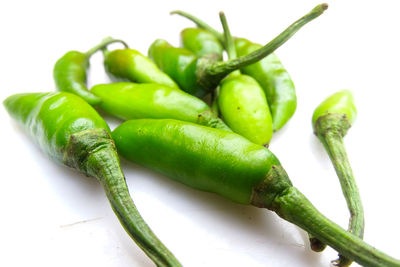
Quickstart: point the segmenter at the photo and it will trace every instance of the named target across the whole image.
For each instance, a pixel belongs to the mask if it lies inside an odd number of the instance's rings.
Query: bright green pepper
[[[72,94],[60,92],[53,93],[32,93],[12,95],[3,102],[10,115],[20,123],[46,154],[57,162],[66,165],[98,180],[102,185],[113,209],[125,229],[143,251],[159,266],[181,266],[170,251],[162,244],[143,220],[130,197],[114,143],[109,133],[109,127],[93,108],[82,99]]]
[[[158,84],[139,84],[120,82],[122,83],[102,84],[96,85],[90,90],[93,94],[103,99],[99,107],[108,113],[125,120],[141,118],[169,118],[196,123],[215,128],[230,130],[222,120],[215,116],[208,105],[201,100],[176,88],[165,86]]]
[[[280,61],[276,54],[272,53],[272,54],[253,64],[241,68],[242,72],[254,78],[261,86],[263,88],[268,101],[272,116],[273,124],[273,130],[276,131],[283,127],[295,112],[297,105],[297,99],[294,84],[289,74]],[[257,50],[263,46],[249,41],[242,38],[240,39],[236,39],[235,43],[238,56],[243,56]]]
[[[177,82],[181,89],[193,95],[201,97],[214,90],[223,78],[233,71],[256,62],[270,54],[283,44],[303,26],[323,13],[328,8],[327,4],[322,4],[317,6],[310,12],[291,25],[279,35],[262,48],[248,55],[234,59],[229,60],[225,62],[218,62],[215,56],[207,55],[202,57],[198,57],[192,52],[186,49],[173,47],[167,42],[163,40],[156,40],[151,46],[148,53],[150,58],[165,72]]]
[[[329,155],[339,179],[347,204],[350,214],[348,231],[362,239],[364,231],[364,215],[362,203],[352,170],[347,155],[343,142],[343,138],[355,120],[357,112],[351,92],[347,90],[343,90],[332,95],[323,101],[315,110],[312,119],[313,128],[315,134],[323,144]],[[351,264],[351,260],[340,254],[339,259],[334,262],[336,266],[347,266]]]
[[[132,49],[117,49],[109,52],[107,49],[103,49],[104,59],[104,65],[107,72],[113,79],[127,81],[142,83],[156,83],[171,87],[178,88],[178,85],[166,74],[162,71],[148,58],[136,50]]]
[[[217,38],[212,34],[204,29],[198,28],[187,28],[181,31],[181,42],[183,47],[193,52],[198,56],[203,56],[213,54],[217,55],[217,60],[222,60],[222,56],[224,48]]]
[[[322,215],[291,183],[279,161],[269,150],[262,146],[257,145],[234,133],[202,126],[186,122],[171,120],[142,119],[124,122],[112,132],[118,151],[121,155],[127,159],[155,170],[191,187],[210,192],[216,193],[241,204],[250,204],[262,208],[267,208],[274,211],[283,218],[299,226],[350,259],[366,266],[400,266],[399,261],[377,250],[364,242],[356,236],[346,231]]]
[[[267,146],[272,136],[272,118],[265,95],[262,88],[255,79],[247,75],[242,75],[239,71],[235,71],[221,82],[217,99],[219,110],[226,123],[231,127],[233,131],[240,134],[256,144]],[[236,52],[233,41],[224,13],[221,12],[220,15],[222,24],[224,29],[225,41],[229,59],[236,59]]]
[[[293,115],[297,106],[297,99],[294,85],[288,73],[275,53],[273,53],[260,60],[250,65],[242,67],[241,71],[257,80],[263,89],[268,101],[273,121],[273,129],[276,131],[283,127],[286,123]],[[192,15],[182,11],[174,11],[170,14],[178,14],[187,18],[197,24],[197,26],[213,35],[217,43],[224,44],[225,42],[222,34],[203,21]],[[249,40],[242,38],[236,38],[235,41],[237,56],[245,56],[262,48],[262,45],[250,42]],[[186,39],[184,44],[196,41],[201,42],[203,39],[195,39],[195,36],[185,36]],[[199,55],[193,46],[183,46],[186,48]]]
[[[264,92],[258,83],[252,77],[245,75],[231,75],[221,82],[218,98],[217,98],[219,110],[223,119],[230,128],[235,132],[245,137],[256,144],[267,146],[272,138],[272,119]]]
[[[58,90],[72,93],[77,95],[81,97],[91,105],[96,105],[100,103],[101,99],[89,92],[86,86],[86,77],[87,79],[86,71],[89,66],[89,60],[92,54],[101,49],[109,44],[117,42],[123,43],[127,47],[126,43],[120,40],[116,40],[111,38],[105,38],[100,44],[94,47],[85,53],[77,51],[69,51],[57,61],[54,67],[53,72],[53,76]]]

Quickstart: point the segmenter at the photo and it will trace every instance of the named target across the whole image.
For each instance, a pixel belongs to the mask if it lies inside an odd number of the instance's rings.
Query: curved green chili
[[[263,89],[266,95],[273,119],[273,129],[276,131],[283,127],[286,123],[293,115],[297,106],[297,99],[294,84],[289,74],[275,53],[272,53],[255,63],[241,68],[242,72],[256,79]],[[197,26],[213,35],[218,42],[224,44],[224,39],[222,34],[200,19],[192,15],[182,11],[174,11],[170,14],[178,14],[194,22]],[[242,38],[236,38],[235,41],[237,56],[245,56],[263,47],[262,45],[250,42],[249,40]],[[183,46],[186,48],[199,55],[193,46]],[[200,43],[201,39],[198,40]]]
[[[157,84],[141,84],[121,82],[122,83],[102,84],[96,85],[91,88],[91,92],[95,95],[103,99],[99,106],[104,111],[125,120],[143,118],[168,118],[191,122],[211,127],[230,131],[229,127],[220,119],[215,115],[207,104],[198,98],[186,93],[179,89]]]
[[[317,136],[327,151],[340,181],[341,187],[346,200],[350,215],[348,231],[363,239],[364,227],[364,215],[362,203],[352,170],[350,165],[344,145],[343,138],[355,120],[357,111],[353,101],[353,97],[350,91],[344,90],[330,96],[321,103],[315,110],[312,118],[312,122],[315,135]],[[339,259],[333,263],[337,266],[347,266],[351,264],[351,260],[347,259],[344,255],[339,255]]]
[[[219,94],[217,98],[219,110],[224,120],[233,131],[240,134],[256,144],[267,146],[272,136],[272,118],[265,95],[262,88],[255,79],[247,75],[242,75],[237,69],[221,82],[219,89]],[[224,13],[220,12],[220,17],[224,30],[227,53],[230,60],[236,58],[236,51]]]
[[[346,257],[366,266],[400,266],[400,262],[367,244],[358,237],[348,232],[322,215],[291,183],[280,163],[273,153],[264,147],[253,143],[237,134],[181,121],[167,120],[142,119],[124,122],[112,132],[118,151],[126,159],[155,170],[191,187],[202,190],[216,193],[238,203],[249,204],[274,211],[282,218],[299,226],[336,250]]]
[[[32,93],[12,95],[4,101],[4,105],[11,116],[18,121],[46,154],[54,160],[77,170],[88,176],[96,178],[102,185],[113,209],[124,228],[143,251],[159,266],[181,266],[173,255],[158,239],[144,221],[131,199],[120,164],[115,145],[110,135],[109,127],[96,111],[82,99],[72,94],[61,92],[53,93]]]
[[[178,85],[166,74],[162,71],[147,57],[143,55],[137,50],[125,48],[126,49],[117,49],[109,52],[105,47],[103,50],[104,58],[104,65],[106,70],[110,77],[118,81],[119,80],[143,83],[156,83],[171,87],[178,88]]]
[[[58,90],[72,93],[77,95],[81,97],[91,105],[96,105],[100,103],[101,99],[89,92],[86,86],[86,77],[87,79],[86,71],[89,66],[89,60],[92,54],[106,46],[112,43],[118,42],[123,44],[127,48],[127,44],[121,40],[113,39],[109,37],[104,39],[101,43],[84,53],[77,51],[69,51],[57,61],[54,67],[53,72],[53,76]]]
[[[223,78],[233,71],[256,62],[265,57],[273,52],[284,43],[302,27],[309,22],[321,15],[327,8],[328,4],[322,4],[317,6],[304,16],[291,25],[279,35],[262,48],[245,56],[223,62],[218,62],[215,57],[210,56],[198,57],[193,53],[187,49],[174,47],[164,40],[158,39],[149,47],[149,55],[160,68],[169,75],[177,82],[181,89],[194,95],[201,97],[214,90]]]

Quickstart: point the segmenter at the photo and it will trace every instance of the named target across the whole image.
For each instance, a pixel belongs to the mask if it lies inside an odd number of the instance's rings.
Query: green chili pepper
[[[199,28],[187,28],[181,31],[181,38],[182,46],[187,49],[193,52],[198,56],[212,55],[212,54],[216,55],[216,60],[222,60],[222,56],[224,48],[217,38],[212,34],[206,30]]]
[[[175,120],[164,120],[142,119],[124,122],[113,131],[112,135],[120,154],[127,159],[155,170],[191,187],[202,190],[215,193],[242,204],[249,204],[274,211],[283,218],[297,225],[318,238],[345,256],[365,266],[400,266],[400,262],[370,246],[356,236],[346,231],[322,215],[291,183],[287,175],[276,157],[265,147],[257,145],[234,133]]]
[[[272,119],[266,98],[262,88],[255,79],[247,75],[242,75],[238,69],[232,73],[220,83],[219,94],[217,98],[219,110],[224,120],[233,131],[242,135],[254,143],[267,146],[272,136]],[[220,13],[221,20],[224,30],[226,47],[229,59],[236,59],[236,51],[224,13]]]
[[[109,52],[106,48],[103,49],[104,59],[104,65],[107,72],[113,79],[118,80],[128,81],[142,83],[157,83],[171,87],[178,88],[178,85],[166,74],[162,71],[148,58],[136,50],[132,49],[117,49]]]
[[[245,56],[223,62],[218,62],[215,56],[207,55],[199,58],[195,54],[188,50],[183,48],[176,48],[170,45],[167,41],[159,39],[153,42],[149,49],[149,55],[159,67],[178,83],[181,89],[193,95],[201,97],[215,89],[222,79],[226,77],[231,72],[256,62],[265,57],[273,52],[284,43],[292,36],[303,26],[319,16],[328,8],[328,4],[320,4],[313,9],[307,14],[295,22],[291,25],[279,35],[262,48]]]
[[[293,115],[297,106],[297,99],[294,84],[286,70],[277,56],[273,53],[255,63],[241,68],[242,72],[256,79],[263,89],[267,98],[272,115],[273,123],[273,130],[276,131],[283,127],[286,123]],[[192,15],[182,11],[174,11],[170,14],[178,14],[194,22],[197,26],[213,35],[219,43],[225,44],[223,35],[206,23],[198,18]],[[245,56],[262,48],[262,45],[250,42],[249,40],[242,38],[236,38],[235,41],[237,56]],[[186,48],[199,55],[193,46],[183,46]],[[194,39],[196,37],[185,36],[186,39],[190,38]],[[191,42],[188,39],[184,44]],[[202,40],[198,38],[196,41],[200,42]]]
[[[103,40],[100,44],[94,47],[85,53],[77,51],[69,51],[57,61],[54,67],[53,72],[53,76],[58,90],[72,93],[77,95],[81,97],[91,105],[95,105],[100,103],[101,99],[89,92],[86,86],[86,77],[87,79],[86,71],[89,66],[89,60],[92,54],[101,49],[109,44],[117,42],[123,43],[126,48],[127,44],[121,40],[113,39],[109,37]]]
[[[313,114],[312,121],[314,132],[326,149],[338,176],[347,204],[350,214],[349,227],[348,231],[363,239],[364,227],[364,215],[362,203],[344,145],[343,138],[355,120],[357,111],[353,101],[353,97],[350,91],[344,90],[332,95],[323,101],[316,109]],[[347,259],[344,255],[339,255],[339,259],[334,262],[336,266],[347,266],[351,264],[351,260]]]
[[[321,15],[327,8],[328,4],[320,4],[313,9],[307,14],[295,22],[291,25],[279,35],[262,48],[245,56],[223,62],[218,62],[215,56],[208,55],[199,58],[195,54],[188,50],[183,48],[177,48],[170,45],[167,41],[159,39],[153,42],[149,49],[149,55],[159,67],[178,83],[181,89],[191,94],[201,97],[215,89],[222,79],[233,71],[256,62],[265,57],[273,52],[284,43],[300,29],[304,25]]]
[[[12,95],[4,101],[4,105],[11,116],[19,122],[48,156],[58,162],[78,170],[89,176],[96,178],[102,185],[113,209],[125,229],[143,251],[159,266],[181,266],[170,251],[162,244],[143,220],[130,197],[114,143],[109,133],[109,127],[93,108],[80,98],[72,94],[60,92],[53,93],[32,93]]]
[[[90,90],[93,94],[103,99],[99,106],[105,111],[113,115],[126,120],[141,118],[169,118],[196,123],[215,128],[230,130],[228,126],[223,121],[213,114],[209,106],[201,100],[178,89],[158,84],[140,84],[121,82],[122,83],[102,84],[96,85]]]

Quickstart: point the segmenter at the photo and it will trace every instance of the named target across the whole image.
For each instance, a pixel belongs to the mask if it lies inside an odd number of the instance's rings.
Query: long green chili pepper
[[[141,84],[121,82],[122,83],[102,84],[96,85],[91,88],[91,92],[95,95],[103,99],[99,106],[104,111],[125,120],[143,118],[168,118],[191,122],[215,128],[231,131],[227,125],[219,118],[215,115],[207,104],[198,98],[191,95],[179,89],[157,84]]]
[[[219,130],[190,123],[174,120],[141,119],[124,122],[112,132],[118,151],[124,158],[162,173],[193,188],[216,193],[238,203],[269,209],[276,212],[282,218],[295,224],[313,235],[345,256],[365,266],[400,266],[400,261],[389,256],[367,244],[358,237],[348,232],[322,215],[309,201],[306,197],[293,186],[279,161],[274,154],[264,147],[253,143],[241,136],[231,132]]]
[[[106,70],[110,77],[116,80],[128,81],[142,83],[156,83],[175,88],[179,88],[177,84],[166,74],[162,71],[147,57],[143,55],[137,50],[125,48],[126,49],[117,49],[109,52],[105,47],[103,50],[104,58],[104,65]]]
[[[77,51],[69,51],[57,61],[54,67],[53,72],[53,76],[58,90],[72,93],[77,95],[81,97],[91,105],[96,105],[100,103],[101,99],[89,92],[86,86],[86,77],[87,79],[86,71],[89,66],[89,60],[92,54],[110,44],[117,42],[122,43],[126,47],[128,46],[124,41],[115,39],[109,37],[104,39],[101,43],[84,53]]]
[[[217,98],[219,110],[224,120],[233,131],[240,134],[256,144],[267,146],[272,136],[272,119],[268,104],[263,90],[256,80],[250,76],[241,74],[237,69],[221,82],[219,89],[219,94]],[[236,58],[236,51],[224,13],[220,12],[220,17],[224,30],[227,53],[230,60]]]
[[[52,93],[32,93],[12,95],[3,102],[10,115],[20,123],[45,153],[56,162],[64,164],[98,180],[103,187],[113,209],[124,228],[143,251],[159,266],[181,266],[173,255],[158,239],[147,225],[136,208],[130,196],[120,164],[115,145],[110,135],[109,127],[92,107],[79,97],[69,93],[59,92]]]
[[[355,120],[357,111],[353,101],[353,97],[350,91],[344,90],[330,96],[321,103],[315,110],[312,118],[312,122],[315,135],[319,138],[329,155],[339,179],[343,193],[345,197],[350,214],[349,227],[348,231],[363,239],[364,227],[364,215],[362,203],[354,177],[343,142],[343,138]],[[347,266],[351,264],[351,260],[347,259],[344,255],[339,255],[339,259],[333,263],[338,266]]]
[[[181,89],[191,94],[201,97],[215,89],[222,79],[233,71],[256,62],[270,54],[289,39],[302,27],[309,22],[321,15],[327,8],[328,4],[320,4],[313,9],[307,14],[295,22],[291,25],[279,35],[262,48],[245,56],[223,62],[218,62],[215,57],[210,56],[198,57],[189,50],[182,48],[176,48],[170,45],[167,41],[159,39],[153,42],[149,49],[149,55],[159,67],[178,83]]]
[[[276,54],[272,53],[255,63],[241,68],[242,72],[256,79],[263,89],[267,97],[268,102],[272,115],[274,132],[283,127],[286,123],[293,115],[297,106],[297,100],[294,83],[291,79],[289,74],[280,61]],[[222,34],[200,19],[188,13],[181,11],[174,11],[170,14],[178,14],[194,22],[197,26],[213,35],[215,38],[214,42],[225,44],[224,38]],[[262,45],[250,42],[249,40],[242,38],[235,38],[235,43],[237,56],[244,56],[260,49]],[[200,56],[199,51],[193,46],[185,45],[194,41],[201,42],[202,38],[196,38],[195,33],[191,35],[180,35],[185,48]],[[208,42],[210,44],[211,38]]]

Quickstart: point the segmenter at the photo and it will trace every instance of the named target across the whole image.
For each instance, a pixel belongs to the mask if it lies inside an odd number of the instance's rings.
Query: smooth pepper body
[[[354,102],[354,98],[352,94],[349,90],[344,90],[337,92],[325,99],[315,110],[313,114],[312,119],[313,128],[315,129],[316,124],[317,120],[326,115],[331,114],[340,114],[345,115],[347,119],[349,124],[352,125],[355,120],[357,115],[357,111]]]
[[[199,84],[196,72],[199,64],[203,61],[192,52],[184,48],[175,48],[166,41],[161,39],[157,39],[151,45],[148,52],[149,56],[157,65],[157,66],[175,80],[181,89],[189,93],[198,97],[204,97],[209,91]]]
[[[19,94],[13,95],[7,98],[4,103],[10,115],[22,125],[45,152],[52,158],[59,162],[63,161],[65,149],[71,135],[82,131],[99,128],[103,129],[110,133],[109,127],[96,111],[81,98],[77,96],[67,93],[54,92],[52,93],[35,93]]]
[[[297,99],[294,84],[289,74],[280,61],[276,54],[273,53],[255,63],[241,68],[242,72],[254,78],[260,84],[264,91],[268,101],[273,121],[273,127],[274,131],[280,130],[293,115],[297,106]],[[249,40],[242,38],[236,38],[235,45],[238,56],[245,56],[261,48],[262,45],[250,42]]]
[[[210,192],[216,193],[234,201],[244,204],[251,204],[261,208],[267,208],[274,211],[283,218],[299,226],[350,259],[352,259],[365,266],[400,266],[400,262],[367,244],[356,236],[348,232],[325,217],[293,186],[278,160],[268,149],[253,143],[237,134],[185,122],[173,120],[161,120],[144,119],[127,121],[116,128],[112,133],[118,150],[121,155],[130,160],[155,170],[191,187]]]
[[[162,71],[148,58],[136,50],[132,49],[119,49],[111,51],[104,50],[104,63],[106,71],[115,79],[120,79],[133,82],[144,83],[156,83],[171,87],[178,88],[178,85],[167,74]]]
[[[125,120],[143,118],[168,118],[191,122],[201,124],[206,126],[229,130],[227,126],[218,118],[213,114],[209,106],[204,102],[198,98],[186,93],[179,89],[157,84],[141,84],[121,82],[122,83],[102,84],[94,86],[91,90],[92,93],[102,98],[103,102],[100,104],[100,108],[109,113]]]
[[[44,151],[53,159],[58,162],[80,171],[86,175],[96,178],[102,185],[111,205],[122,225],[142,250],[159,266],[181,266],[173,255],[157,238],[141,217],[131,198],[121,169],[118,155],[107,124],[93,108],[81,98],[73,94],[62,92],[52,93],[32,93],[12,95],[4,101],[4,105],[11,116],[18,121],[38,144],[40,148]]]
[[[250,204],[253,187],[259,184],[265,177],[272,165],[280,165],[279,161],[269,150],[261,146],[257,145],[234,133],[175,120],[149,120],[143,119],[125,122],[115,129],[112,134],[120,154],[130,160],[158,171],[193,188],[216,193],[234,201],[244,204]]]
[[[218,106],[221,114],[224,120],[233,131],[245,137],[256,144],[263,145],[268,145],[273,133],[272,126],[272,118],[264,92],[256,80],[249,76],[240,74],[234,75],[233,74],[225,78],[221,83],[218,98]]]
[[[183,47],[193,52],[198,56],[203,56],[213,54],[217,55],[217,60],[222,60],[223,51],[224,49],[222,45],[216,37],[211,33],[206,30],[199,28],[187,28],[181,31],[181,42]]]
[[[66,92],[73,93],[81,97],[91,105],[95,105],[101,102],[101,99],[94,95],[89,92],[86,86],[86,71],[89,66],[89,62],[88,58],[86,54],[78,51],[69,51],[57,61],[54,67],[53,72],[53,76],[58,90]]]

